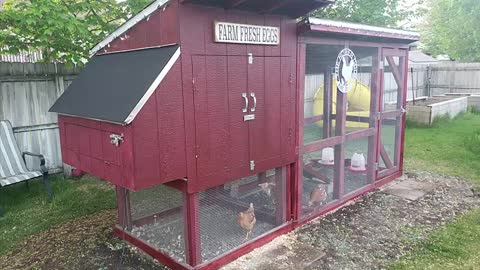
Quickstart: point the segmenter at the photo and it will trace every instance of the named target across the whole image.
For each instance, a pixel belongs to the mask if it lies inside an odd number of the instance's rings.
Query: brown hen
[[[245,240],[249,239],[252,233],[256,221],[253,203],[250,203],[250,204],[249,208],[245,211],[239,213],[237,220],[238,223],[243,229],[247,231],[246,237]]]
[[[319,203],[320,203],[324,202],[327,198],[327,193],[326,189],[324,185],[319,185],[313,189],[310,194],[310,197],[308,202],[308,206],[311,207]]]

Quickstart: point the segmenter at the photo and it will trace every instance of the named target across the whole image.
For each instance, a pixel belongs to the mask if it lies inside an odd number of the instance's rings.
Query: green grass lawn
[[[480,269],[480,208],[461,217],[456,221],[437,231],[430,235],[429,240],[418,247],[408,256],[393,264],[391,268],[396,270],[405,269],[436,269],[455,270],[468,269],[475,270]]]
[[[417,169],[459,176],[480,186],[480,114],[471,112],[452,120],[440,119],[430,128],[417,126],[410,124],[406,132],[406,139],[405,160],[407,169]],[[459,218],[454,222],[443,228],[432,233],[427,241],[418,245],[410,255],[393,264],[391,269],[480,269],[480,208]]]
[[[115,194],[112,186],[90,177],[84,177],[79,180],[68,179],[64,180],[62,176],[53,176],[51,180],[55,198],[49,202],[41,180],[30,181],[29,189],[23,182],[15,185],[0,189],[0,206],[4,208],[5,212],[4,216],[0,218],[0,256],[8,252],[24,239],[29,236],[45,230],[54,226],[62,224],[72,219],[94,213],[104,209],[116,208]]]
[[[406,169],[420,169],[455,176],[459,176],[476,183],[480,185],[480,113],[469,112],[452,120],[444,119],[440,119],[434,123],[433,127],[426,127],[416,126],[409,123],[406,133],[405,150],[405,161]]]

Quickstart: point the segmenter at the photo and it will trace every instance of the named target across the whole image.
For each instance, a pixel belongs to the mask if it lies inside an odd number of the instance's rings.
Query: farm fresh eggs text
[[[278,45],[280,38],[280,31],[278,27],[265,26],[255,25],[251,25],[231,23],[221,22],[215,22],[214,26],[215,30],[215,42],[228,43],[258,44],[269,45]]]

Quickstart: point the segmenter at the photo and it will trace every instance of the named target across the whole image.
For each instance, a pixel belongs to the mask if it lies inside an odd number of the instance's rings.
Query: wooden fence
[[[47,167],[52,170],[58,169],[62,167],[62,160],[61,156],[57,118],[56,114],[47,112],[50,107],[78,73],[78,69],[72,68],[68,68],[59,64],[21,63],[12,63],[0,62],[0,119],[10,120],[14,128],[14,132],[21,151],[29,151],[44,154],[46,159]],[[27,160],[27,165],[31,168],[39,167],[31,160]]]
[[[15,135],[22,151],[28,150],[45,154],[47,161],[47,166],[51,169],[57,169],[62,167],[62,162],[56,114],[48,113],[48,109],[71,82],[78,73],[79,69],[67,68],[63,65],[30,63],[0,63],[0,119],[6,119],[11,121],[14,127]],[[453,63],[449,62],[431,66],[413,66],[409,69],[408,88],[408,99],[415,97],[438,95],[449,93],[480,93],[480,63]],[[306,114],[311,113],[313,103],[312,97],[323,79],[321,75],[317,76],[308,75],[306,81]],[[385,77],[386,92],[395,91],[394,87],[387,87],[394,82],[389,75]],[[359,76],[364,84],[369,85],[369,76]]]
[[[480,94],[480,63],[467,63],[446,62],[434,65],[414,66],[409,68],[408,89],[408,99],[411,99],[414,92],[416,97],[441,95],[449,93],[461,93]]]

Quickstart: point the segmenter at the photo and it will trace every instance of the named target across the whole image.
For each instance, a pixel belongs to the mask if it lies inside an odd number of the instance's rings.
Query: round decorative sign
[[[357,77],[358,65],[357,60],[353,51],[348,48],[344,48],[338,55],[335,67],[335,76],[338,89],[341,93],[346,93],[355,87]]]

